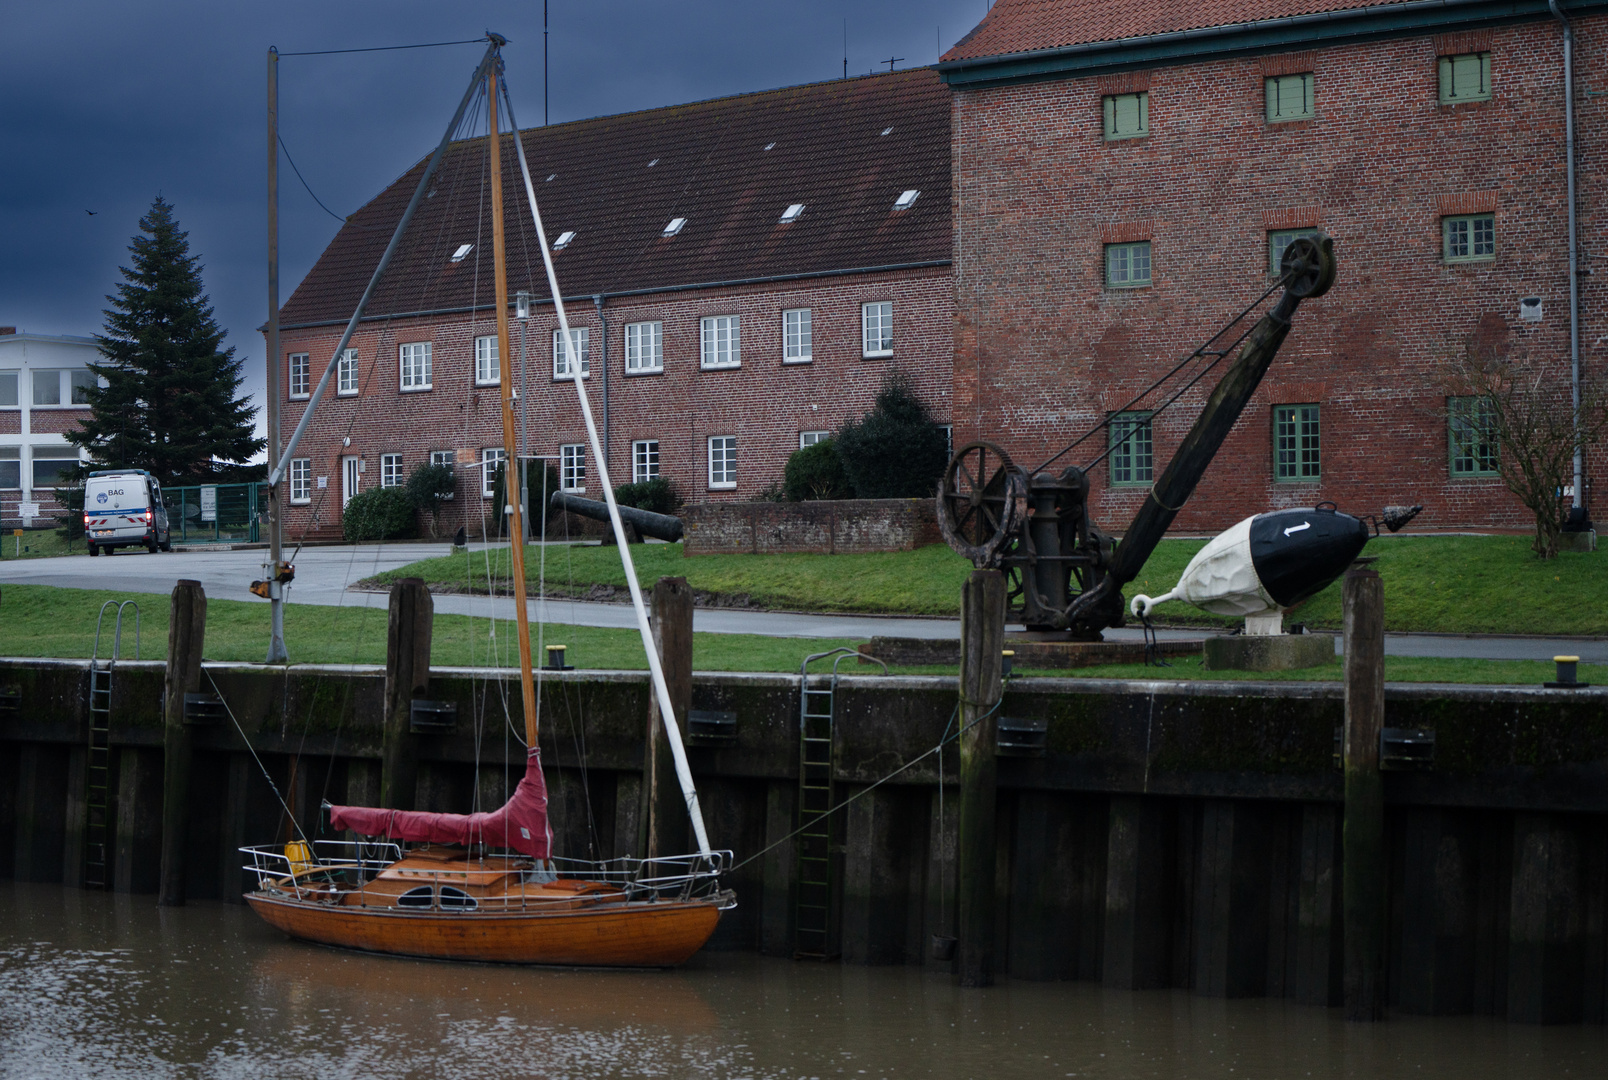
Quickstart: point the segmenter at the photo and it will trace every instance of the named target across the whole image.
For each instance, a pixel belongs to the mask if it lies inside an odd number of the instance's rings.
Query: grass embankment
[[[1608,635],[1608,555],[1565,553],[1553,561],[1539,562],[1530,552],[1527,536],[1406,536],[1375,538],[1365,549],[1384,579],[1386,629],[1397,631],[1561,635]],[[945,545],[932,545],[913,552],[829,555],[713,555],[683,558],[681,545],[652,545],[633,548],[639,581],[646,587],[663,575],[685,576],[694,589],[728,603],[782,610],[956,616],[960,586],[971,567]],[[420,577],[437,586],[485,592],[489,576],[500,592],[507,589],[507,552],[496,550],[421,561],[373,579],[382,585],[403,577]],[[583,595],[592,586],[626,587],[622,566],[614,547],[548,547],[546,578],[549,590]],[[1164,540],[1125,593],[1159,595],[1172,588],[1188,561],[1206,542],[1201,540]],[[1341,624],[1341,590],[1338,581],[1300,607],[1290,618],[1315,628],[1338,630]],[[1232,625],[1236,620],[1212,616],[1177,601],[1159,609],[1157,622],[1194,625]],[[534,581],[540,550],[529,548],[526,561]]]
[[[11,584],[4,587],[0,610],[0,656],[86,658],[93,649],[97,613],[105,600],[136,600],[141,606],[141,659],[164,658],[170,605],[166,596]],[[386,619],[385,609],[291,604],[286,607],[286,639],[294,662],[313,664],[384,664]],[[694,635],[694,665],[700,671],[796,672],[804,656],[856,642],[844,639],[810,639],[698,633]],[[456,615],[435,615],[431,662],[438,666],[512,666],[514,632],[510,623]],[[1386,679],[1392,681],[1485,684],[1536,684],[1554,677],[1551,663],[1420,659],[1386,657]],[[268,638],[267,604],[209,599],[205,653],[208,661],[261,662]],[[1169,667],[1118,665],[1062,671],[1018,671],[1018,677],[1050,676],[1150,680],[1221,680],[1337,681],[1342,674],[1339,661],[1321,667],[1282,673],[1213,672],[1201,670],[1199,658],[1176,658]],[[547,643],[569,645],[569,659],[583,669],[642,670],[647,667],[636,631],[549,625],[543,632]],[[957,675],[952,665],[890,669],[895,674]],[[122,656],[134,658],[133,611],[127,613]],[[852,674],[880,674],[875,666],[852,664],[843,669]],[[109,654],[112,625],[109,611],[102,642],[102,655]]]
[[[29,559],[53,557],[71,554],[83,554],[87,549],[82,538],[68,543],[59,530],[51,529],[24,530],[20,540],[8,529],[0,537],[0,561],[13,561],[18,558]]]

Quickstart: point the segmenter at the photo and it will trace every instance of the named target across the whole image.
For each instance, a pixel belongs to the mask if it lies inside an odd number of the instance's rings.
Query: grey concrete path
[[[91,559],[88,555],[0,561],[0,581],[168,595],[179,578],[200,580],[209,597],[266,603],[246,592],[250,582],[263,574],[266,550],[172,552],[153,555],[140,550]],[[418,560],[450,554],[448,544],[384,544],[304,549],[297,558],[297,579],[288,596],[291,604],[385,607],[387,596],[348,588],[355,582]],[[959,620],[753,611],[699,607],[694,613],[696,631],[788,637],[867,639],[874,636],[958,639]],[[1579,655],[1585,663],[1608,663],[1608,639],[1388,634],[1385,647],[1388,655],[1413,657],[1548,660],[1560,653]],[[629,605],[565,600],[531,601],[531,617],[550,623],[609,628],[634,628],[635,622]],[[435,597],[437,612],[509,619],[514,611],[511,599],[444,594]],[[1107,631],[1107,640],[1137,640],[1141,635],[1137,627]],[[1162,630],[1163,640],[1187,640],[1204,636],[1200,631]]]

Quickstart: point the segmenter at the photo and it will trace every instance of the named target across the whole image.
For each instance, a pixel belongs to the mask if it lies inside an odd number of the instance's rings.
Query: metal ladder
[[[798,806],[799,826],[796,836],[794,959],[829,959],[835,955],[835,919],[834,900],[837,852],[832,842],[833,827],[830,812],[834,805],[834,744],[835,696],[839,675],[838,666],[845,658],[863,656],[849,647],[840,648],[808,656],[801,665],[800,757]],[[826,688],[811,688],[807,669],[812,662],[836,656]],[[886,665],[872,657],[864,657],[879,663],[886,674]]]
[[[110,886],[109,857],[111,823],[110,794],[110,755],[109,736],[114,665],[120,657],[121,631],[124,608],[132,606],[135,614],[136,661],[140,650],[140,614],[137,602],[108,600],[101,606],[90,670],[88,751],[86,761],[83,888],[104,890]],[[116,607],[111,657],[103,661],[99,656],[104,615],[108,607]]]

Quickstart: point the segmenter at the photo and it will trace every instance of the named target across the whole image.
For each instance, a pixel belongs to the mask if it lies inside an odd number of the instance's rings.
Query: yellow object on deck
[[[306,841],[294,841],[286,844],[284,854],[289,863],[292,875],[298,875],[314,868],[315,864],[310,846]]]

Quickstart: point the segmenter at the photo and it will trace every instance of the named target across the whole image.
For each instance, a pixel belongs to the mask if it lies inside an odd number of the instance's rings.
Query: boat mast
[[[517,452],[514,383],[509,336],[503,195],[498,107],[500,63],[493,63],[487,71],[491,209],[493,241],[494,284],[504,451],[502,492],[508,511],[506,518],[510,547],[526,746],[534,751],[538,735],[524,556],[523,508],[517,494]],[[501,42],[494,37],[494,47]]]

